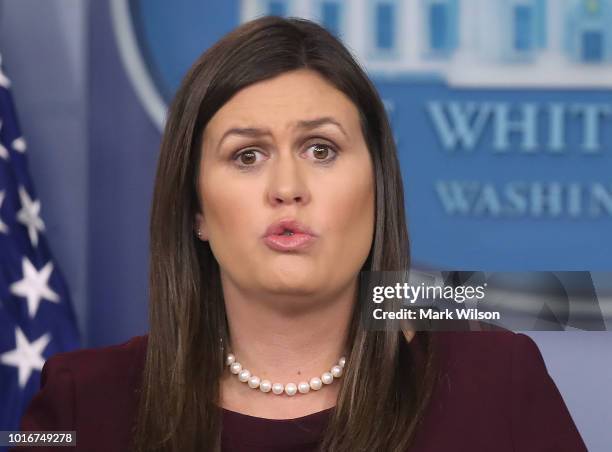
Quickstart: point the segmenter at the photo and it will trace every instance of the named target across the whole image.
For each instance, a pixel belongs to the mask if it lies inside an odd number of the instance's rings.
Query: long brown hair
[[[150,227],[150,330],[134,437],[135,448],[139,451],[166,451],[219,450],[222,413],[219,403],[220,381],[224,367],[224,357],[219,345],[221,337],[227,344],[228,332],[219,268],[208,243],[194,236],[194,218],[200,207],[196,188],[203,130],[216,111],[242,88],[291,70],[306,68],[316,71],[353,101],[359,111],[361,126],[373,163],[375,179],[375,229],[373,243],[362,270],[375,271],[408,270],[410,263],[409,243],[404,208],[403,187],[396,148],[386,113],[376,89],[347,49],[331,34],[316,23],[304,19],[267,16],[245,23],[232,31],[201,55],[185,76],[170,108],[162,140],[153,198]],[[320,448],[326,451],[405,451],[412,442],[419,422],[422,417],[435,380],[431,336],[419,332],[424,359],[416,362],[408,351],[405,332],[365,330],[359,323],[360,309],[354,309],[349,331],[348,366]]]

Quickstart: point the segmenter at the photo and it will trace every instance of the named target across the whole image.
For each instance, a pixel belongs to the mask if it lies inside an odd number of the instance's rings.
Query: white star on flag
[[[10,81],[3,72],[2,69],[2,58],[0,54],[0,86],[8,89],[9,88],[11,83]]]
[[[80,334],[67,285],[53,256],[46,244],[45,227],[42,216],[42,199],[37,199],[36,185],[30,176],[26,140],[22,134],[17,116],[17,110],[8,87],[10,83],[0,67],[0,301],[0,430],[19,426],[25,410],[35,394],[39,391],[45,359],[55,353],[66,352],[80,347]],[[6,449],[0,445],[0,452]]]
[[[43,335],[33,342],[29,342],[27,338],[20,328],[16,326],[15,331],[15,336],[16,348],[0,355],[0,362],[6,365],[12,366],[18,368],[18,378],[19,386],[24,389],[31,375],[33,370],[41,371],[43,367],[45,360],[42,355],[42,353],[50,341],[51,337],[49,333]]]
[[[9,154],[7,149],[3,146],[1,142],[0,143],[0,158],[7,160],[9,159]],[[3,124],[2,120],[0,120],[0,132],[2,129],[2,124]]]
[[[26,151],[27,147],[26,141],[23,137],[19,137],[19,138],[14,139],[12,143],[11,144],[12,148],[16,151],[23,153]]]
[[[21,185],[19,188],[19,195],[22,207],[17,214],[17,220],[27,227],[30,240],[35,248],[38,243],[38,235],[37,231],[44,231],[45,227],[44,223],[39,215],[40,211],[40,200],[33,201],[29,196],[26,190]]]
[[[7,234],[9,230],[7,225],[2,221],[2,219],[1,215],[0,215],[0,232]],[[1,212],[2,206],[6,192],[4,191],[0,191],[0,214],[2,213]]]
[[[59,295],[48,286],[48,281],[53,269],[53,264],[50,260],[39,272],[25,255],[22,259],[23,279],[11,284],[10,291],[15,295],[23,297],[27,299],[28,312],[31,318],[35,317],[37,311],[41,301],[43,298],[52,302],[59,303],[60,299]]]

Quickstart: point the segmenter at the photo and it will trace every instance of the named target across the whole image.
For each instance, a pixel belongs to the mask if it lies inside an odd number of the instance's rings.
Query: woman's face
[[[221,270],[223,285],[231,284],[241,293],[261,297],[274,294],[332,296],[353,282],[368,255],[373,240],[375,198],[372,162],[360,126],[358,110],[349,98],[314,71],[300,69],[251,85],[238,92],[212,117],[204,131],[198,187],[203,213],[196,216],[196,226],[201,228],[203,240],[208,240]],[[283,237],[265,237],[268,228],[283,219],[296,221],[310,230],[312,235],[292,231]]]

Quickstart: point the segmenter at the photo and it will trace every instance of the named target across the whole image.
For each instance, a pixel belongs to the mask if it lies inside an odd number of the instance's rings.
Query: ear
[[[204,241],[208,240],[208,234],[206,226],[206,224],[204,216],[200,213],[196,213],[196,216],[194,226],[194,232],[196,236],[197,237],[201,240]],[[200,234],[198,237],[198,232],[200,232]]]

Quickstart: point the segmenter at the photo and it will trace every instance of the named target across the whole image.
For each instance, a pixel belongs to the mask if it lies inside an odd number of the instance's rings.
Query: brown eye
[[[329,147],[328,147],[324,145],[314,145],[314,147],[313,154],[315,158],[319,160],[322,160],[326,159],[329,153]]]
[[[246,151],[240,154],[239,158],[241,163],[245,165],[250,165],[255,162],[256,162],[256,158],[255,151],[249,150]]]
[[[337,157],[337,150],[330,145],[322,143],[316,143],[308,147],[308,150],[312,150],[313,157],[318,164],[329,164],[333,162]]]

